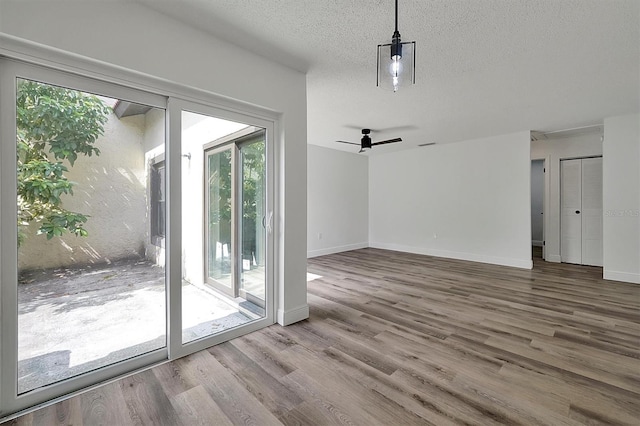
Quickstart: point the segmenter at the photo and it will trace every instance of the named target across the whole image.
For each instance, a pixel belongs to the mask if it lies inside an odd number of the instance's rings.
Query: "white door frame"
[[[530,161],[543,161],[544,178],[543,211],[543,251],[542,258],[546,261],[546,234],[549,226],[548,222],[550,215],[549,211],[550,201],[550,172],[551,156],[546,156],[544,157],[532,157]],[[531,193],[529,198],[531,199]]]
[[[96,382],[167,359],[167,349],[158,349],[130,360],[121,361],[92,372],[71,378],[17,395],[18,342],[17,269],[17,235],[16,228],[17,214],[15,204],[17,183],[16,178],[16,107],[15,103],[16,77],[70,88],[115,98],[124,99],[162,109],[166,108],[166,98],[161,96],[115,85],[47,68],[7,59],[0,59],[0,110],[0,155],[2,159],[0,198],[1,207],[0,220],[2,254],[1,265],[2,277],[0,295],[2,314],[0,325],[0,349],[0,416],[7,412],[16,411],[91,385]]]
[[[275,293],[274,288],[275,276],[274,271],[275,249],[274,232],[267,233],[267,245],[266,292],[265,317],[241,327],[231,329],[225,332],[182,344],[182,319],[179,310],[181,306],[182,272],[182,241],[181,237],[182,215],[182,199],[176,199],[175,194],[180,194],[180,180],[168,178],[171,186],[169,190],[168,233],[170,239],[167,246],[170,247],[170,303],[171,308],[169,326],[169,359],[178,358],[275,323]],[[172,97],[169,102],[167,127],[170,142],[168,146],[168,176],[180,176],[182,164],[182,136],[182,111],[186,111],[242,123],[266,129],[266,189],[266,207],[268,212],[275,212],[277,207],[275,201],[275,152],[274,148],[275,122],[216,107],[183,99]],[[174,193],[174,200],[170,195]]]

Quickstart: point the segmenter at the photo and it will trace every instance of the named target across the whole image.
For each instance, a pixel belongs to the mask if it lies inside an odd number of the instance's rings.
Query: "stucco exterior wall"
[[[19,250],[19,270],[51,268],[110,262],[118,259],[144,256],[148,232],[146,192],[147,180],[145,169],[145,152],[143,144],[145,132],[145,115],[138,115],[119,119],[112,113],[105,127],[104,135],[95,142],[100,151],[100,156],[80,156],[73,167],[69,167],[68,179],[76,183],[73,196],[63,196],[63,206],[69,210],[79,212],[89,216],[85,227],[90,235],[83,238],[68,234],[48,241],[44,235],[35,235],[39,225],[33,223],[28,230],[27,238]]]

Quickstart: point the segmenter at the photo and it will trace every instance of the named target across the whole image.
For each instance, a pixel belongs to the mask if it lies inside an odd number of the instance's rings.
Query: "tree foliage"
[[[47,239],[62,235],[67,231],[79,236],[86,236],[87,232],[84,226],[87,220],[87,215],[67,210],[62,206],[62,195],[72,195],[74,183],[68,180],[65,174],[69,170],[64,161],[73,166],[79,155],[91,156],[100,154],[99,149],[94,145],[99,136],[103,134],[110,110],[98,97],[81,92],[27,80],[18,80],[16,109],[17,115],[17,176],[18,238],[19,244],[24,241],[26,228],[32,222],[41,223],[37,233],[46,235]]]
[[[242,223],[243,257],[251,260],[257,249],[257,243],[256,228],[261,225],[264,212],[264,183],[265,175],[264,171],[265,161],[265,144],[263,140],[243,147],[242,152],[242,159],[243,189],[242,200],[243,214]]]
[[[243,255],[249,260],[256,250],[256,227],[261,225],[263,212],[258,210],[263,209],[264,188],[265,144],[264,139],[244,146],[241,150],[242,186],[240,195],[242,202],[242,217]],[[209,225],[213,228],[217,228],[219,232],[219,241],[227,244],[231,242],[231,223],[232,207],[231,198],[232,188],[231,161],[231,152],[227,150],[210,157],[209,182],[210,197],[209,202]]]

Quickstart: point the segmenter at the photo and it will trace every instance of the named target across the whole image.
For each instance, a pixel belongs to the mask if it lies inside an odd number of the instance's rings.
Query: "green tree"
[[[256,232],[256,227],[261,226],[264,206],[264,185],[265,145],[264,140],[247,145],[242,148],[242,167],[243,179],[242,198],[243,212],[242,225],[243,247],[243,258],[251,260],[257,249]]]
[[[62,206],[61,196],[66,194],[72,195],[74,183],[68,180],[64,173],[69,171],[64,160],[72,167],[80,154],[86,156],[99,155],[100,151],[94,145],[99,136],[103,134],[110,110],[98,97],[81,92],[27,80],[18,80],[16,109],[17,115],[17,175],[18,241],[20,245],[26,236],[26,228],[32,221],[41,224],[36,234],[45,234],[48,240],[67,231],[79,236],[87,236],[87,231],[83,227],[87,220],[87,216],[81,213],[67,210]]]
[[[242,217],[243,255],[245,259],[251,259],[256,250],[256,227],[261,226],[263,211],[258,216],[258,207],[263,208],[264,200],[264,191],[265,143],[263,139],[250,144],[243,145],[241,151],[242,185],[240,197],[242,201]],[[211,246],[215,248],[216,238],[221,242],[229,244],[231,240],[231,213],[232,209],[231,196],[232,191],[231,154],[230,150],[226,150],[210,157],[209,174],[209,224],[212,229],[218,229],[219,234],[209,236]]]

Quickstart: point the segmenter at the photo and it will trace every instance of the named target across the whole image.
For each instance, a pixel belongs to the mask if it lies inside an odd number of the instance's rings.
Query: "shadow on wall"
[[[73,167],[69,167],[68,178],[75,183],[74,194],[63,196],[63,206],[69,210],[79,212],[88,216],[85,228],[88,232],[88,237],[78,237],[68,234],[48,240],[44,235],[36,235],[40,224],[32,223],[27,230],[27,237],[18,250],[18,267],[20,271],[38,270],[71,266],[110,263],[121,259],[144,258],[149,242],[149,216],[148,167],[145,157],[149,138],[147,134],[155,131],[149,127],[161,123],[157,120],[147,120],[145,113],[118,119],[115,114],[111,114],[105,128],[104,135],[97,140],[95,146],[101,151],[99,156],[80,156]],[[164,135],[155,145],[163,145]]]

